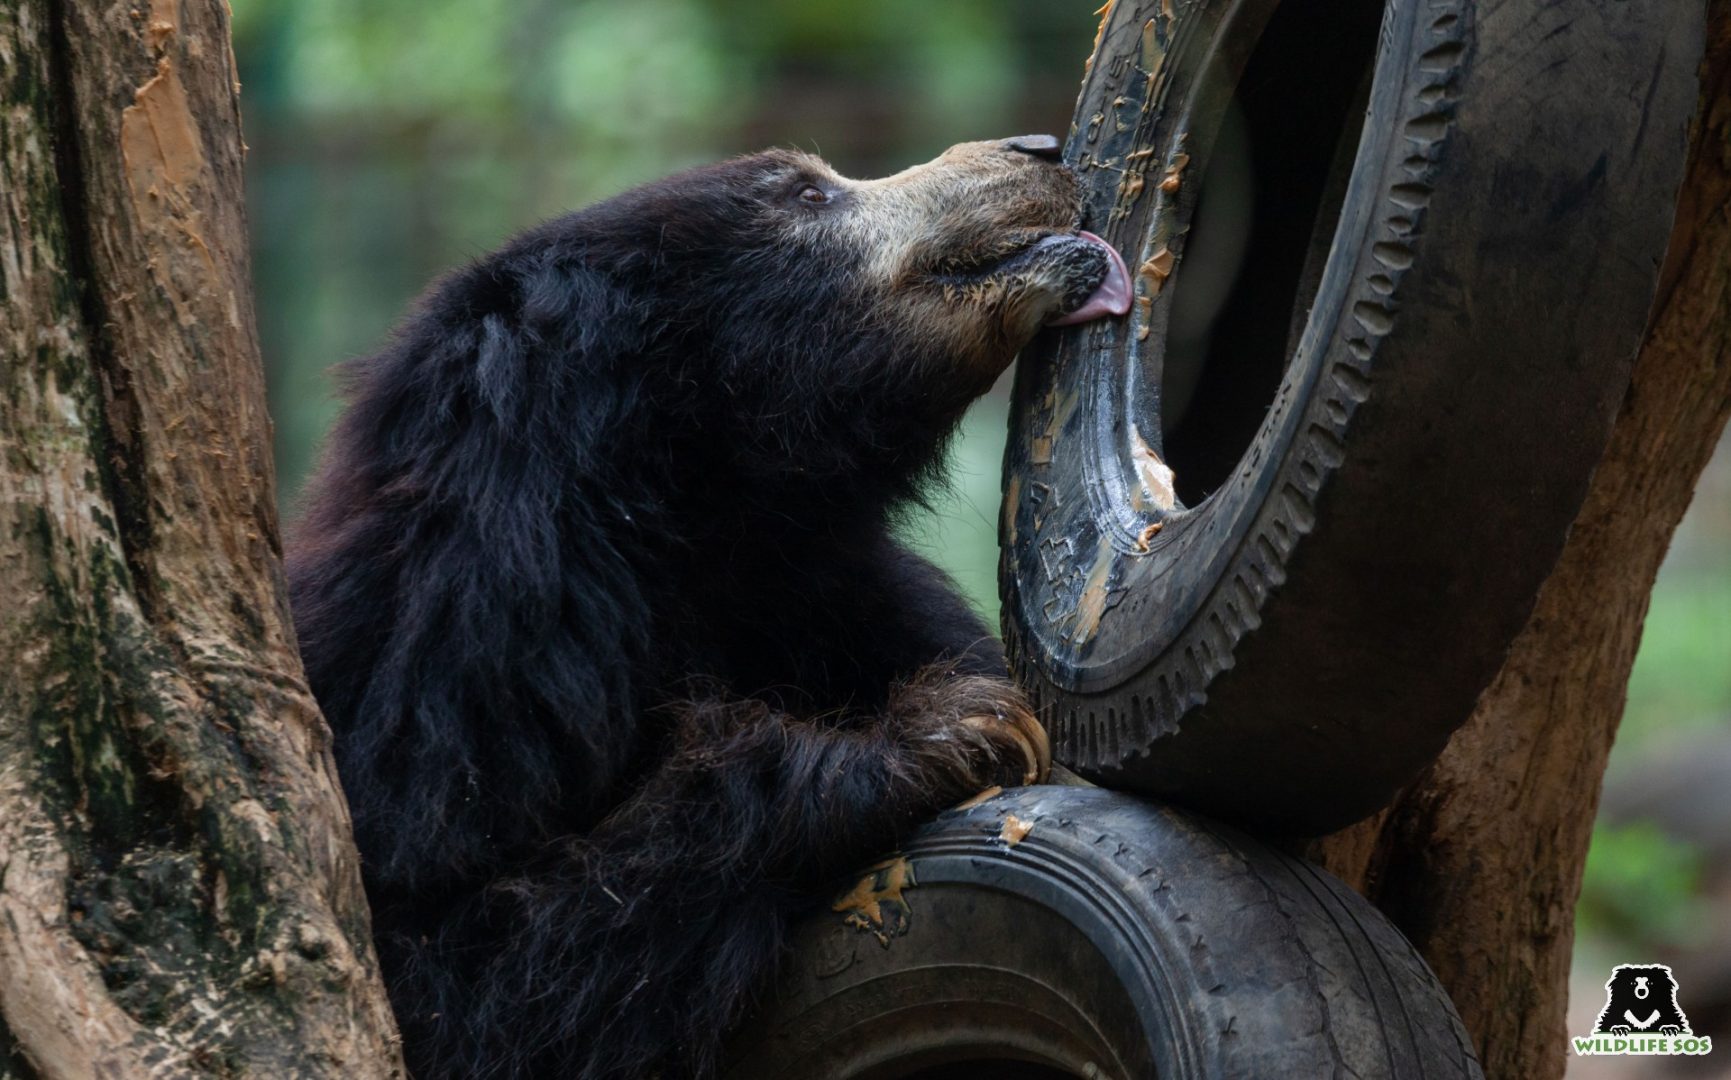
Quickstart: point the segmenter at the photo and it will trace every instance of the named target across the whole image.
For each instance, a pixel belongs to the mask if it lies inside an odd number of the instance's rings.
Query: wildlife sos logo
[[[1695,1035],[1677,999],[1677,984],[1670,968],[1664,965],[1617,965],[1606,985],[1607,999],[1591,1034],[1571,1038],[1576,1055],[1701,1055],[1711,1052],[1711,1037]]]

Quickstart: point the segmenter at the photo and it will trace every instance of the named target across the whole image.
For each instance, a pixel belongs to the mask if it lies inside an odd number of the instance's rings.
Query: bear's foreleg
[[[639,790],[587,836],[552,854],[538,872],[494,889],[476,914],[505,938],[503,947],[464,977],[462,1030],[436,1020],[425,1035],[432,1044],[409,1048],[420,1076],[565,1076],[590,1080],[696,1077],[712,1072],[721,1040],[771,973],[792,916],[825,897],[843,875],[890,848],[917,821],[992,784],[1028,782],[1042,775],[1048,763],[1044,734],[1009,681],[932,668],[899,685],[882,716],[828,721],[790,716],[758,701],[718,697],[682,702],[670,754]],[[443,994],[429,986],[431,1001],[450,995],[450,974]],[[421,975],[440,980],[437,967],[422,967]]]

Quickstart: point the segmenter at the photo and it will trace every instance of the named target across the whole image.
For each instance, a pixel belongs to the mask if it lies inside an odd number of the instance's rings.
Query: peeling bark
[[[1653,582],[1676,527],[1731,411],[1731,0],[1712,0],[1699,108],[1680,203],[1647,334],[1607,450],[1559,562],[1500,672],[1436,764],[1384,813],[1313,845],[1310,853],[1376,901],[1416,944],[1449,989],[1491,1078],[1555,1078],[1566,1065],[1565,1014],[1575,906],[1607,756],[1623,711],[1627,686]]]
[[[0,1077],[401,1076],[392,1020],[378,977],[347,814],[329,754],[327,730],[304,683],[284,598],[267,414],[248,283],[238,103],[223,0],[161,0],[136,6],[58,0],[9,0],[0,10],[0,651]]]

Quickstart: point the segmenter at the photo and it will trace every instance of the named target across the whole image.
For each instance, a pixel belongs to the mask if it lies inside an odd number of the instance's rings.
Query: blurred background
[[[256,296],[276,424],[278,478],[287,515],[338,403],[327,369],[335,362],[371,350],[426,282],[534,222],[684,166],[777,144],[818,151],[847,175],[878,176],[931,157],[952,142],[1032,132],[1064,134],[1095,29],[1097,0],[532,0],[234,0],[235,32],[244,92]],[[1695,1030],[1731,1039],[1731,445],[1724,444],[1708,473],[1657,585],[1610,774],[1581,906],[1571,1030],[1587,1031],[1603,999],[1602,984],[1615,962],[1672,962]],[[996,620],[996,522],[1008,379],[970,413],[954,451],[953,485],[906,525],[910,539],[945,567],[992,622]],[[1652,1075],[1650,1062],[1571,1062],[1572,1077]],[[1731,1076],[1731,1053],[1718,1053],[1692,1067]]]

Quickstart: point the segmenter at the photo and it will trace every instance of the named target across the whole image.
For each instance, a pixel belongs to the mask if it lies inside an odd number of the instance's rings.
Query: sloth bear
[[[1662,965],[1617,965],[1606,985],[1607,1002],[1594,1027],[1594,1033],[1625,1036],[1633,1034],[1664,1035],[1692,1035],[1690,1026],[1677,1001],[1677,985],[1669,967]]]
[[[1079,225],[1079,187],[1049,135],[962,145],[886,180],[850,181],[807,154],[774,150],[679,174],[537,227],[432,286],[381,352],[347,365],[350,404],[330,438],[289,549],[291,602],[310,682],[327,716],[362,855],[378,950],[416,1077],[683,1077],[713,1072],[720,1040],[774,967],[790,919],[923,818],[990,785],[1035,782],[1050,762],[1043,731],[1006,675],[1001,647],[939,572],[894,539],[891,519],[933,480],[957,420],[1041,326],[1125,313],[1130,297],[1122,259]]]

